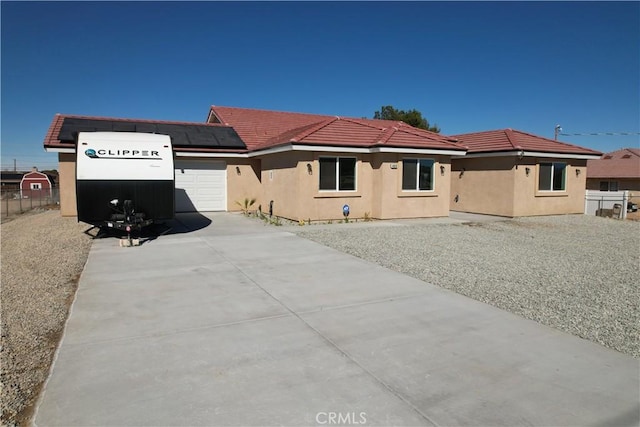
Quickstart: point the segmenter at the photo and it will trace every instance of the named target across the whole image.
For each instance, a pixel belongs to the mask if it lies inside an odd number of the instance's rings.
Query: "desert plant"
[[[364,215],[364,221],[367,222],[371,221],[371,217],[369,212],[365,212]]]
[[[244,201],[236,201],[236,202],[240,207],[242,211],[242,213],[246,216],[248,216],[249,212],[249,210],[256,200],[255,198],[250,199],[245,197]]]
[[[305,221],[301,219],[301,220],[298,221],[298,225],[300,226],[304,226],[305,225]]]

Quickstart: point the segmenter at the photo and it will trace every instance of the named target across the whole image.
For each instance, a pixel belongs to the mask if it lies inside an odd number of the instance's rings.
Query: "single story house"
[[[35,166],[31,171],[24,174],[20,183],[21,198],[35,198],[50,197],[52,196],[53,182],[52,178],[48,175],[39,171]]]
[[[459,211],[512,217],[559,214],[583,214],[587,171],[587,160],[600,158],[601,153],[590,149],[545,138],[517,130],[502,129],[497,130],[454,135],[458,142],[468,148],[467,155],[453,157],[450,207],[451,211]]]
[[[24,175],[24,172],[8,171],[2,171],[0,174],[0,180],[2,192],[16,191],[20,191],[20,184]]]
[[[601,158],[597,159],[588,160],[587,165],[587,176],[586,187],[588,190],[609,191],[617,191],[630,190],[636,192],[640,192],[640,149],[634,148],[627,148],[604,154]]]
[[[265,212],[271,208],[274,215],[295,220],[325,220],[342,218],[344,205],[349,205],[351,218],[368,217],[382,219],[449,216],[451,157],[464,155],[467,149],[448,137],[413,127],[401,122],[227,107],[211,106],[207,123],[189,123],[62,115],[55,115],[43,145],[48,152],[58,152],[61,207],[62,216],[76,216],[75,181],[76,144],[79,131],[116,131],[161,133],[171,135],[175,157],[176,211],[238,211],[244,198],[257,199],[254,207],[261,206]]]

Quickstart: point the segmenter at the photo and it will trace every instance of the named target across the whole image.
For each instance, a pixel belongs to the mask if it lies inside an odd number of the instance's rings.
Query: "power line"
[[[604,135],[609,136],[621,136],[640,135],[640,132],[593,132],[589,133],[559,133],[559,135],[566,136],[600,136]]]

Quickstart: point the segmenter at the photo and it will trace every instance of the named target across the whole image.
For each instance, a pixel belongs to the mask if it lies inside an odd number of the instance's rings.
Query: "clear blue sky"
[[[402,109],[418,109],[446,135],[510,127],[552,138],[555,124],[561,124],[564,133],[614,132],[640,132],[640,2],[241,2],[1,2],[2,59],[1,142],[3,168],[12,167],[14,157],[20,167],[57,167],[56,155],[43,152],[43,139],[55,113],[204,122],[210,104],[370,118],[383,104]],[[627,136],[560,136],[560,140],[604,151],[640,146],[640,135]]]

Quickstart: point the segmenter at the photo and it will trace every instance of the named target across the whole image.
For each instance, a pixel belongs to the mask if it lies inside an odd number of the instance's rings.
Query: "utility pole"
[[[14,172],[17,172],[16,163],[16,159],[14,159]]]
[[[563,131],[562,130],[561,126],[559,124],[555,126],[554,133],[554,138],[557,142],[559,132]]]

